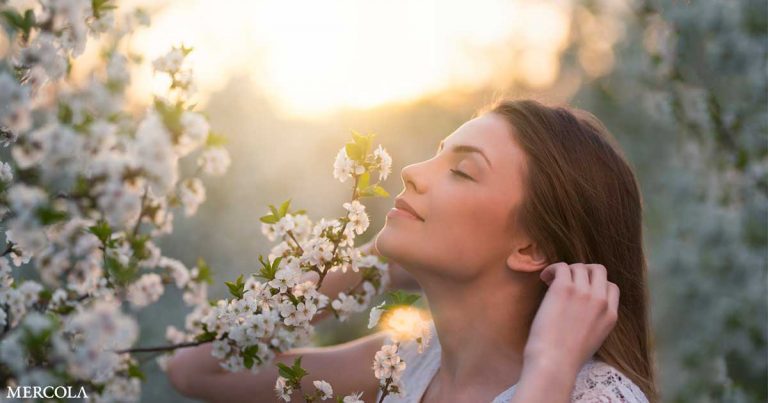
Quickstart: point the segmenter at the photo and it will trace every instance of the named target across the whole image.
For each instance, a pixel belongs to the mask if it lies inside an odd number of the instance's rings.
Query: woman
[[[593,115],[577,109],[548,107],[532,100],[503,101],[464,124],[442,141],[435,157],[402,169],[404,187],[375,242],[376,251],[391,260],[395,273],[404,268],[423,289],[431,311],[436,336],[423,354],[418,354],[405,345],[400,353],[408,364],[402,379],[407,394],[403,397],[387,396],[384,402],[477,402],[656,401],[647,306],[646,266],[642,244],[641,199],[635,177],[609,133]],[[169,376],[174,386],[186,395],[217,401],[275,401],[271,393],[277,374],[275,368],[256,373],[226,373],[210,355],[209,345],[179,351],[169,364]],[[304,390],[312,390],[311,379],[325,379],[339,396],[362,390],[365,401],[378,401],[377,381],[372,375],[371,360],[387,337],[381,332],[339,346],[295,349],[277,357],[280,362],[290,363],[298,354],[310,375]],[[351,275],[338,274],[333,285],[341,289]]]

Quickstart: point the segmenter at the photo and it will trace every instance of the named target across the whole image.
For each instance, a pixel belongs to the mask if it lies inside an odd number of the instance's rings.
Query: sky
[[[404,102],[450,89],[468,89],[489,83],[501,76],[515,79],[533,88],[549,86],[559,73],[559,55],[568,42],[570,31],[570,1],[492,0],[457,1],[449,0],[326,0],[322,1],[272,0],[200,0],[164,1],[129,0],[120,4],[124,8],[134,5],[147,7],[153,14],[151,28],[135,34],[133,47],[144,51],[150,61],[171,47],[183,43],[196,49],[189,57],[194,66],[202,98],[223,87],[234,74],[246,74],[284,114],[306,116],[321,115],[343,108],[370,108],[389,103]],[[136,90],[145,93],[156,84],[147,66],[135,79]]]

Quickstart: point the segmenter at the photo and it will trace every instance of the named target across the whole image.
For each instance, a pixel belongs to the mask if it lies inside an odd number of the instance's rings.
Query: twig
[[[119,354],[128,353],[154,352],[169,351],[174,350],[180,348],[192,347],[212,342],[210,341],[196,341],[194,342],[189,342],[166,346],[147,347],[127,349],[120,350],[114,351]]]
[[[145,204],[148,193],[149,187],[150,186],[146,184],[144,193],[141,200],[140,210],[139,215],[133,229],[132,233],[134,238],[137,236],[140,225],[145,212]]]
[[[5,256],[13,252],[13,248],[14,244],[11,242],[7,242],[7,245],[5,250],[2,255],[3,256]]]

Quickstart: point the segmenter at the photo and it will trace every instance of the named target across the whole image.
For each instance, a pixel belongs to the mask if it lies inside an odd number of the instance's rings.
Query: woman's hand
[[[524,353],[525,366],[542,366],[550,368],[559,367],[575,376],[586,361],[597,351],[616,324],[618,312],[619,290],[615,284],[608,281],[605,267],[599,264],[568,264],[561,262],[546,267],[539,276],[549,287],[533,321]]]
[[[539,276],[549,287],[534,319],[524,351],[524,367],[511,403],[548,402],[570,402],[576,378],[583,364],[596,352],[615,325],[618,311],[619,290],[616,285],[608,281],[605,267],[598,264],[568,264],[561,262],[547,266]]]

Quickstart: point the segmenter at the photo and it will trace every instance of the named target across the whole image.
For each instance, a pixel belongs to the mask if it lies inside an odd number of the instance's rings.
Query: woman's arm
[[[211,344],[178,350],[169,361],[167,373],[173,386],[182,394],[209,401],[253,401],[255,396],[264,399],[258,401],[277,401],[273,388],[278,375],[275,364],[257,374],[248,372],[232,373],[220,367],[219,360],[211,355]],[[282,362],[290,365],[297,356],[303,355],[302,365],[310,373],[302,387],[307,391],[313,388],[311,380],[326,380],[333,386],[335,393],[344,395],[354,392],[364,391],[364,401],[373,401],[377,392],[377,383],[371,368],[372,358],[383,343],[383,333],[377,333],[346,343],[330,347],[294,349],[277,356],[275,362]],[[320,291],[332,298],[339,293],[356,285],[361,279],[360,273],[336,271],[327,275]],[[402,288],[414,290],[421,288],[411,275],[394,262],[390,262],[390,289]],[[312,324],[331,315],[330,310],[326,309],[313,316]],[[370,241],[362,246],[363,252],[378,254],[374,247],[374,242]],[[313,272],[304,274],[306,280],[318,281],[318,275]]]
[[[371,366],[372,358],[384,342],[385,334],[380,332],[338,345],[329,347],[314,347],[293,349],[283,354],[278,354],[273,364],[269,365],[256,374],[246,370],[234,373],[219,367],[219,360],[211,355],[211,345],[207,344],[189,348],[181,349],[169,360],[167,372],[172,386],[185,396],[212,402],[280,402],[275,393],[274,389],[278,374],[276,363],[281,362],[290,366],[298,356],[302,356],[302,366],[309,374],[302,379],[301,386],[304,393],[314,393],[313,380],[325,380],[331,384],[335,395],[343,396],[356,392],[364,391],[362,398],[367,402],[373,402],[378,391],[378,381],[374,376]],[[298,391],[293,391],[292,401],[304,401]]]
[[[569,402],[576,378],[583,364],[596,352],[615,325],[618,311],[619,289],[615,284],[608,281],[605,267],[598,264],[568,264],[560,262],[549,266],[542,271],[541,278],[549,287],[533,321],[524,353],[524,368],[511,403],[536,402]]]

